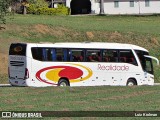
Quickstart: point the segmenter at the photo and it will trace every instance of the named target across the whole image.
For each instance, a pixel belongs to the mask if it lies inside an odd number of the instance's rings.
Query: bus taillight
[[[29,72],[27,68],[25,68],[25,74],[24,79],[28,79],[29,77]]]

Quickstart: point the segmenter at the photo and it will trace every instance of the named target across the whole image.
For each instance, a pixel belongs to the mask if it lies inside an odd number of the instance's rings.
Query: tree
[[[0,24],[5,24],[6,22],[5,16],[6,16],[8,10],[9,4],[9,0],[1,0],[0,3]]]
[[[23,14],[26,15],[27,13],[27,7],[29,7],[29,1],[27,0],[23,0],[22,2],[23,10]]]

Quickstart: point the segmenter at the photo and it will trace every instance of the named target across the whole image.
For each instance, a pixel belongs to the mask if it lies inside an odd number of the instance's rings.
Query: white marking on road
[[[160,85],[160,83],[154,83],[154,85]]]
[[[11,87],[11,85],[9,84],[0,84],[0,87]]]

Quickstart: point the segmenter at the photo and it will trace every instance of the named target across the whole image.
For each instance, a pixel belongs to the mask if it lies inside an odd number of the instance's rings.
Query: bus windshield
[[[149,55],[149,53],[147,52],[142,51],[138,50],[136,50],[136,54],[137,54],[141,64],[142,65],[142,69],[146,72],[152,74],[153,74],[153,68],[152,59],[150,58],[145,57],[145,55]]]

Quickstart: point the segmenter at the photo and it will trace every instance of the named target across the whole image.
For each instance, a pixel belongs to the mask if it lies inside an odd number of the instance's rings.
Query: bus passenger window
[[[55,49],[51,49],[50,51],[51,55],[51,61],[56,61],[56,50]]]
[[[137,65],[135,58],[131,50],[120,50],[119,53],[120,59],[119,57],[120,62],[122,62],[132,64]]]
[[[63,56],[64,58],[63,49],[56,49],[56,60],[59,61],[64,61]]]
[[[103,61],[106,62],[118,62],[118,55],[116,50],[103,50]]]
[[[42,57],[43,59],[41,60],[46,61],[54,61],[56,59],[53,58],[53,54],[56,54],[52,51],[54,50],[50,48],[43,48],[42,51]]]
[[[84,51],[80,49],[74,49],[70,50],[70,61],[76,62],[80,62],[84,61]]]
[[[100,50],[87,50],[86,54],[87,60],[87,62],[100,62],[101,60]]]
[[[57,61],[63,61],[63,57],[61,55],[57,55]]]
[[[40,48],[32,47],[31,50],[33,59],[37,60],[42,61],[42,48]]]

